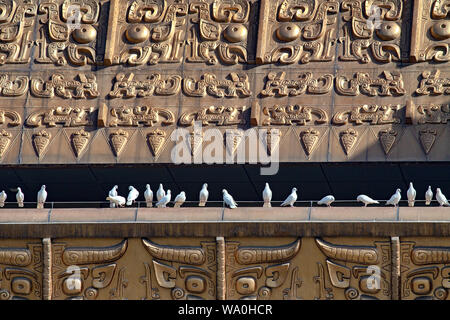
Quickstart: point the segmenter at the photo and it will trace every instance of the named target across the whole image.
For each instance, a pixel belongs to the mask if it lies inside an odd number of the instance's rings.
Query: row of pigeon
[[[38,191],[37,196],[37,208],[39,209],[43,209],[47,198],[47,194],[46,187],[45,185],[42,185],[40,190]],[[19,187],[15,190],[17,190],[16,195],[16,200],[19,208],[20,207],[24,207],[24,201],[25,197],[20,187]],[[7,193],[3,190],[0,194],[0,207],[4,207],[7,197]]]
[[[118,186],[116,185],[110,190],[107,199],[110,203],[110,207],[114,208],[117,207],[131,206],[139,196],[139,191],[132,186],[129,186],[129,192],[126,199],[118,194]],[[154,205],[159,208],[165,208],[171,201],[171,190],[164,191],[162,183],[156,193],[157,203]],[[268,183],[266,183],[262,195],[264,202],[263,207],[271,207],[272,193]],[[43,184],[37,195],[37,208],[43,208],[47,197],[46,186]],[[199,206],[204,207],[208,201],[209,193],[207,188],[208,184],[204,183],[199,194]],[[297,188],[293,188],[290,195],[282,202],[281,206],[289,206],[293,207],[298,198],[297,192]],[[226,189],[222,189],[224,204],[233,209],[238,207],[236,202]],[[408,206],[413,207],[416,200],[417,193],[411,182],[407,191]],[[361,194],[355,199],[366,207],[371,204],[379,204],[379,201],[373,199],[366,195]],[[442,192],[440,188],[437,188],[435,197],[440,206],[450,206],[450,204],[446,197]],[[386,205],[398,206],[401,199],[401,189],[397,189],[396,191],[386,203]],[[147,183],[144,195],[147,207],[153,207],[153,192]],[[181,207],[186,200],[186,195],[183,190],[175,198],[173,202],[175,207]],[[317,202],[318,205],[325,205],[329,207],[335,200],[335,196],[329,195]],[[16,196],[17,203],[19,207],[24,207],[24,195],[20,187],[18,186]],[[430,185],[425,194],[425,204],[430,205],[434,195]],[[4,207],[7,197],[6,191],[0,192],[0,207]]]
[[[106,200],[110,201],[110,207],[119,207],[130,206],[135,202],[139,195],[139,191],[131,185],[129,188],[129,192],[126,199],[118,194],[118,186],[116,185],[110,190]],[[171,200],[171,190],[164,191],[161,183],[156,193],[156,207],[161,208],[167,207]],[[281,206],[289,206],[293,207],[298,198],[297,192],[297,188],[294,187],[288,197],[282,202]],[[264,202],[263,207],[271,207],[272,193],[268,183],[266,183],[262,195]],[[222,189],[224,204],[233,209],[238,207],[236,202],[226,189]],[[204,183],[199,195],[199,206],[205,206],[209,196],[208,184]],[[411,182],[407,192],[408,206],[413,207],[416,200],[417,193]],[[441,206],[450,206],[450,204],[440,188],[436,188],[436,199]],[[147,207],[153,207],[153,192],[147,183],[144,195]],[[395,193],[385,204],[390,205],[398,206],[401,199],[401,189],[397,189]],[[365,207],[370,204],[379,204],[379,201],[373,199],[366,195],[362,195],[357,196],[356,200],[363,203]],[[181,207],[186,200],[186,195],[183,190],[174,198],[174,207]],[[318,205],[325,205],[329,207],[335,200],[335,196],[329,195],[317,202]],[[425,204],[430,205],[433,197],[434,196],[430,185],[425,194]]]

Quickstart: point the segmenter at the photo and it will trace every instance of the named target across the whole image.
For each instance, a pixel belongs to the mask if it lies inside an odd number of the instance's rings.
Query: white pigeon
[[[108,196],[110,197],[114,197],[118,196],[118,190],[117,192],[118,187],[119,186],[115,185],[114,186],[109,192]],[[113,208],[117,205],[112,201],[110,201],[110,207]]]
[[[364,203],[364,207],[367,207],[367,205],[372,204],[379,204],[379,202],[375,200],[374,200],[366,195],[361,195],[357,196],[357,201],[362,202]]]
[[[199,206],[203,207],[205,206],[209,196],[209,193],[207,189],[208,185],[207,183],[204,183],[201,190],[199,194]]]
[[[442,193],[440,188],[437,188],[436,191],[436,200],[439,202],[440,206],[450,206],[450,204],[444,194]]]
[[[385,205],[394,205],[396,208],[401,199],[401,189],[397,189],[394,195],[392,195],[390,199],[387,201]]]
[[[414,207],[415,197],[416,199],[416,191],[413,186],[412,182],[410,182],[409,189],[407,190],[408,206],[410,207]]]
[[[47,198],[47,194],[46,187],[45,185],[42,185],[40,190],[37,195],[37,208],[43,209],[44,207],[45,202]]]
[[[20,187],[17,188],[16,198],[18,205],[18,207],[24,207],[24,196],[23,192],[22,192]]]
[[[318,205],[328,205],[326,206],[331,207],[331,202],[332,204],[335,200],[335,197],[331,195],[327,195],[329,196],[326,196],[319,201],[318,200]]]
[[[174,207],[179,208],[186,200],[186,195],[184,191],[182,191],[175,197],[174,202]]]
[[[7,195],[5,191],[2,191],[0,194],[0,207],[4,207],[5,202],[7,198]]]
[[[297,188],[294,187],[291,193],[281,205],[282,206],[289,206],[293,207],[295,202],[296,202],[297,198],[297,192],[296,194]]]
[[[223,200],[225,203],[227,205],[232,209],[236,208],[238,206],[234,199],[233,198],[227,191],[227,190],[224,189],[222,190],[223,194]]]
[[[123,197],[118,195],[116,196],[111,196],[111,195],[107,197],[106,200],[108,200],[119,207],[124,207],[126,203],[126,199]]]
[[[146,206],[148,207],[152,207],[153,195],[153,191],[151,189],[149,184],[147,184],[146,187],[146,189],[144,193],[144,197],[146,202]]]
[[[270,188],[268,183],[266,183],[262,195],[264,202],[263,208],[264,207],[271,207],[272,192]]]
[[[166,194],[156,203],[156,207],[161,208],[165,208],[168,203],[170,202],[171,198],[171,193],[170,189],[168,189]]]
[[[159,202],[166,194],[166,193],[163,188],[162,184],[160,184],[158,189],[156,193],[157,201]]]
[[[429,186],[428,189],[425,194],[425,198],[426,202],[425,203],[426,205],[430,205],[433,197],[433,192],[431,188],[431,186]]]
[[[138,197],[139,195],[139,191],[132,186],[129,186],[129,193],[127,198],[127,202],[126,204],[127,206],[131,206],[135,201]]]

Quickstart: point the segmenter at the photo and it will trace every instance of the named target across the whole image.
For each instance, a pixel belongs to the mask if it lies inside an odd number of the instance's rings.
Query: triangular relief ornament
[[[76,155],[76,157],[79,157],[83,152],[87,146],[89,141],[90,134],[84,130],[82,129],[78,131],[77,131],[71,135],[72,145]]]
[[[318,130],[313,129],[309,129],[305,131],[302,131],[300,134],[302,144],[307,155],[310,156],[313,152],[317,146],[320,136],[320,134]]]
[[[419,138],[423,148],[426,154],[429,154],[436,140],[437,132],[438,131],[430,129],[426,129],[424,130],[420,130],[419,134]]]
[[[195,132],[190,132],[190,141],[191,155],[194,156],[198,151],[201,147],[203,142],[203,132],[193,131]]]
[[[148,133],[147,137],[151,152],[153,153],[154,157],[157,157],[161,151],[163,146],[166,139],[166,134],[163,130],[157,129]]]
[[[1,130],[0,133],[0,158],[2,158],[6,152],[10,144],[12,135],[6,131],[5,130]]]
[[[282,132],[278,129],[268,129],[266,134],[265,137],[266,141],[263,142],[266,146],[268,155],[272,155],[272,153],[279,147],[280,139],[281,141]]]
[[[348,156],[352,153],[358,139],[358,132],[351,128],[348,129],[340,133],[340,137],[341,143],[346,154]]]
[[[235,154],[237,149],[242,141],[244,135],[242,131],[238,130],[230,130],[226,131],[226,147],[231,156]]]
[[[391,129],[384,129],[386,130],[381,130],[379,133],[379,140],[382,147],[386,155],[388,155],[388,154],[392,148],[396,140],[396,138],[398,134],[395,130]]]
[[[112,133],[110,135],[111,142],[112,148],[117,158],[120,155],[124,148],[128,140],[129,134],[127,131],[120,129],[119,130]]]
[[[34,148],[36,153],[39,158],[42,157],[45,153],[50,142],[51,134],[45,130],[41,130],[33,135],[32,139]]]

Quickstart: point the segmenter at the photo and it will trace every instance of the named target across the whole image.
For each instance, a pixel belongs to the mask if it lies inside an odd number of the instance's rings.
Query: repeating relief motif
[[[326,112],[320,108],[304,106],[295,105],[283,106],[276,105],[272,107],[263,107],[263,114],[268,117],[263,121],[263,125],[267,126],[274,125],[294,125],[319,124],[323,124],[328,122],[328,116]]]
[[[242,108],[230,106],[227,107],[223,106],[211,106],[209,107],[204,107],[199,111],[189,112],[182,114],[179,120],[179,124],[183,126],[193,126],[196,121],[201,121],[203,126],[207,126],[213,124],[217,126],[225,126],[232,125],[245,124],[246,122],[243,114],[245,107]]]
[[[395,124],[401,123],[401,118],[397,114],[401,106],[392,106],[364,105],[362,106],[338,112],[335,113],[332,119],[332,123],[336,125],[345,125],[351,123],[356,125],[360,125],[364,123],[368,123],[370,125]]]
[[[94,300],[98,298],[103,300],[107,299],[122,300],[126,298],[124,291],[128,284],[125,273],[126,266],[120,267],[117,262],[127,251],[128,241],[124,240],[114,245],[106,247],[96,247],[92,246],[84,247],[71,247],[64,243],[58,243],[56,242],[52,244],[52,299],[61,300],[61,299],[76,300]]]
[[[417,121],[418,124],[447,124],[450,119],[450,105],[446,104],[441,105],[441,104],[422,104],[417,106],[417,110],[418,114]]]
[[[446,95],[450,94],[450,78],[444,78],[440,76],[441,70],[435,70],[433,71],[424,71],[422,74],[422,80],[420,81],[419,88],[415,91],[419,95],[440,95],[444,94]]]
[[[55,96],[67,99],[78,99],[95,98],[99,96],[99,93],[97,87],[96,76],[93,74],[85,75],[87,74],[79,74],[78,76],[79,80],[66,80],[64,75],[59,73],[53,73],[48,81],[45,81],[41,78],[33,78],[31,81],[31,93],[35,96],[41,98],[51,98]]]
[[[101,41],[101,34],[107,32],[103,28],[101,23],[102,17],[107,12],[103,12],[102,7],[102,2],[99,0],[47,0],[40,1],[38,10],[39,16],[39,25],[38,38],[36,41],[37,47],[37,52],[36,63],[53,64],[59,66],[63,66],[68,64],[78,66],[103,64],[103,58],[100,52],[97,52],[97,48],[105,45]],[[80,14],[80,21],[75,19]]]
[[[317,283],[317,299],[333,299],[335,295],[333,292],[343,290],[345,299],[350,300],[389,300],[391,297],[391,263],[390,242],[376,241],[373,246],[355,246],[341,245],[327,242],[322,239],[318,238],[315,240],[318,247],[326,257],[325,263],[318,262],[318,277],[315,279]],[[327,270],[331,287],[326,286],[324,269]],[[372,276],[375,274],[375,270],[380,275],[375,282]]]
[[[233,300],[267,300],[274,299],[295,300],[299,300],[300,292],[300,288],[302,285],[302,280],[299,276],[299,267],[294,265],[292,261],[301,249],[301,239],[299,238],[293,242],[282,246],[260,246],[241,246],[240,242],[234,241],[226,241],[226,276],[227,286],[226,299]]]
[[[129,107],[124,106],[122,107],[114,107],[110,109],[111,118],[108,126],[114,127],[118,126],[133,127],[137,127],[141,124],[145,126],[153,126],[157,124],[159,125],[163,124],[167,125],[175,123],[175,116],[171,111],[161,108],[147,106]]]
[[[158,244],[148,239],[142,238],[142,244],[151,258],[150,262],[144,262],[145,270],[145,274],[140,278],[140,282],[145,286],[146,290],[145,300],[155,300],[159,299],[168,300],[201,300],[205,299],[210,300],[216,298],[216,242],[201,241],[199,246],[185,246],[163,245]]]
[[[401,300],[446,300],[448,296],[450,287],[450,267],[448,266],[450,262],[450,247],[446,246],[432,245],[425,246],[420,245],[420,241],[402,241],[400,249],[401,251]]]
[[[41,243],[28,243],[22,247],[17,246],[0,247],[0,275],[1,279],[0,288],[0,300],[41,300],[43,296],[42,280],[43,266],[43,251]]]

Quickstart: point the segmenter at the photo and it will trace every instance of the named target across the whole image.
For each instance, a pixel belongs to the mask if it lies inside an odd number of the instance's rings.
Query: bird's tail
[[[127,206],[131,206],[132,204],[132,200],[128,200],[126,203]]]
[[[414,201],[408,201],[408,206],[410,207],[414,207]]]
[[[18,207],[24,207],[24,203],[23,202],[19,202],[18,205]]]
[[[205,200],[201,200],[200,199],[199,204],[198,206],[203,207],[206,205],[206,201]]]
[[[109,196],[105,198],[107,199],[106,200],[112,201],[112,200]]]
[[[116,204],[112,202],[110,202],[110,208],[115,208],[116,206]]]
[[[230,209],[234,209],[238,207],[237,206],[233,204],[231,204],[230,207]]]
[[[153,206],[152,201],[146,201],[146,206],[148,207],[152,207]]]
[[[4,207],[5,202],[4,204],[4,202],[0,202],[0,207]]]
[[[426,200],[425,205],[430,205],[431,204],[431,200]]]
[[[178,208],[182,206],[181,205],[180,203],[175,203],[174,206],[174,208]]]
[[[37,208],[39,209],[43,209],[44,207],[44,203],[37,203]]]
[[[264,207],[271,207],[271,204],[269,200],[268,202],[264,202],[263,208]]]

